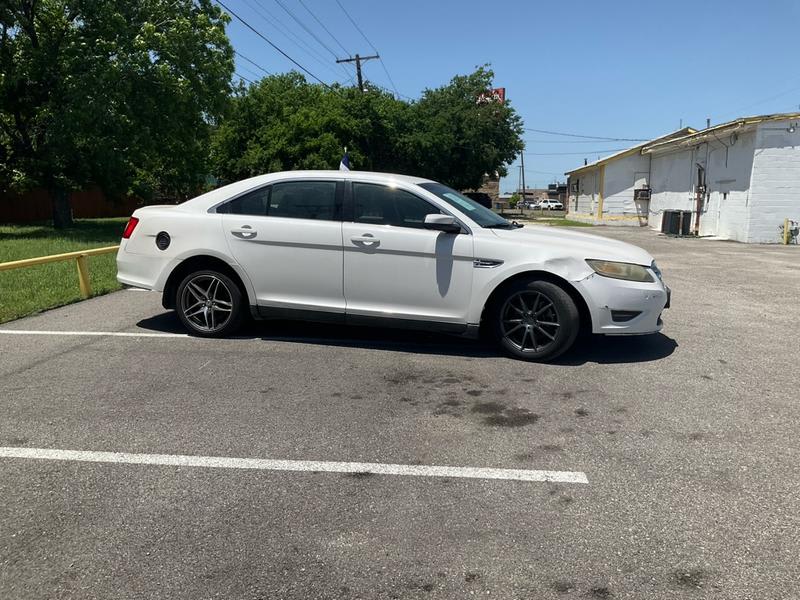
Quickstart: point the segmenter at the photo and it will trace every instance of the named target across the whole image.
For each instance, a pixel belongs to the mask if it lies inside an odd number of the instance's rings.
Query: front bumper
[[[638,335],[654,333],[662,329],[661,313],[668,306],[671,298],[671,291],[658,277],[653,284],[608,278],[595,273],[574,284],[587,301],[592,319],[592,331],[597,334],[614,335]]]

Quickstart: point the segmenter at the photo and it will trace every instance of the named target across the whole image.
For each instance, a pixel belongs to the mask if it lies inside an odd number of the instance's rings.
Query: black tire
[[[223,273],[212,269],[194,271],[187,275],[178,286],[175,299],[175,308],[179,318],[190,335],[202,337],[224,337],[234,334],[240,327],[246,314],[246,307],[242,293],[238,285],[229,277]]]
[[[546,281],[530,279],[511,283],[498,293],[493,302],[489,313],[490,323],[490,330],[495,341],[505,352],[516,358],[532,361],[552,360],[568,350],[573,344],[580,330],[580,318],[577,306],[568,293],[556,284]]]

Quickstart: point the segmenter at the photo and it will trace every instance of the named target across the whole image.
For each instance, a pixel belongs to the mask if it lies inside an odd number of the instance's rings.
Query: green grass
[[[593,224],[584,222],[576,221],[564,218],[557,218],[559,219],[543,220],[538,222],[552,226],[569,227],[593,227]]]
[[[0,225],[0,262],[5,262],[119,244],[126,218],[76,220],[73,228],[62,230],[55,230],[47,224]],[[67,304],[81,299],[75,260],[60,262],[0,272],[0,323],[8,321],[43,310]],[[93,295],[104,294],[121,288],[116,279],[115,253],[88,258]]]

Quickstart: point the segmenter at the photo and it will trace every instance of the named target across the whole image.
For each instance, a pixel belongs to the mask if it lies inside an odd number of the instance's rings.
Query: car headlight
[[[588,259],[585,261],[595,272],[603,276],[623,280],[652,283],[654,280],[652,276],[648,271],[646,267],[636,264],[620,262]]]

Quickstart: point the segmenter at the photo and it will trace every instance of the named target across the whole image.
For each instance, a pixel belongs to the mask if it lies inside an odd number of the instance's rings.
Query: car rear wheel
[[[243,297],[240,288],[226,275],[214,270],[200,270],[187,275],[180,284],[177,289],[175,306],[180,319],[190,334],[202,337],[224,337],[237,331],[241,325],[245,314]]]
[[[540,361],[554,359],[572,346],[580,329],[580,316],[576,305],[568,293],[556,284],[547,281],[535,280],[525,280],[512,283],[496,298],[491,315],[492,321],[492,331],[496,341],[504,351],[517,358],[534,361]]]

